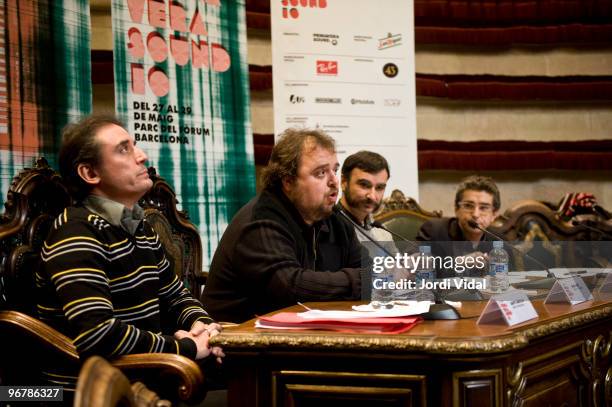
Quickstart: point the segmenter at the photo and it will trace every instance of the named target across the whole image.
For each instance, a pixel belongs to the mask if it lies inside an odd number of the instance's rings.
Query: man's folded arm
[[[105,271],[107,261],[103,245],[89,231],[89,227],[76,224],[70,226],[72,234],[58,233],[50,238],[51,245],[46,244],[42,256],[44,266],[41,272],[47,275],[50,286],[45,287],[38,308],[41,319],[54,325],[63,321],[67,322],[70,332],[65,332],[71,336],[79,354],[84,355],[94,354],[111,357],[135,353],[173,353],[195,358],[196,346],[194,341],[190,339],[177,340],[172,337],[160,333],[137,328],[132,322],[154,318],[160,311],[158,297],[142,297],[140,303],[135,306],[124,309],[117,308],[113,303],[109,277]],[[65,236],[75,236],[66,240]],[[57,300],[49,300],[56,295]],[[142,275],[140,281],[147,278]],[[48,290],[55,291],[54,295]]]

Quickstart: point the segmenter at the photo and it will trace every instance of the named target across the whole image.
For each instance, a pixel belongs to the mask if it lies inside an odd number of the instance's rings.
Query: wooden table
[[[227,355],[225,363],[229,373],[228,398],[230,406],[384,406],[612,406],[612,372],[610,350],[612,339],[612,301],[591,301],[573,306],[561,304],[548,305],[536,300],[534,304],[540,318],[510,328],[504,325],[476,325],[476,320],[486,302],[465,302],[460,310],[464,319],[453,321],[424,321],[406,333],[398,335],[355,334],[318,331],[282,331],[255,329],[253,320],[226,330],[212,342],[223,347]],[[328,309],[349,309],[351,302],[308,303],[309,308]],[[296,305],[285,311],[302,311]]]

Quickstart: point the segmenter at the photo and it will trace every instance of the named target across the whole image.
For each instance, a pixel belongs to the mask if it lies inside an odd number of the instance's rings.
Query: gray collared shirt
[[[132,235],[133,235],[144,217],[144,210],[137,204],[134,205],[133,209],[129,209],[122,204],[107,198],[95,195],[89,195],[83,202],[84,206],[90,211],[103,218],[113,225],[121,228]]]

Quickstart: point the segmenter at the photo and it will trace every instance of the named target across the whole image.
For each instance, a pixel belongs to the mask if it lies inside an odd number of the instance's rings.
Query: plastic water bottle
[[[505,250],[502,241],[493,241],[493,248],[489,254],[489,271],[491,291],[497,292],[506,291],[509,287],[509,277],[508,273],[509,255]]]
[[[393,282],[394,280],[393,270],[385,268],[379,273],[372,273],[372,281],[371,304],[373,308],[393,308],[394,290],[389,288],[388,284]]]
[[[424,245],[419,247],[419,251],[421,260],[419,267],[416,271],[416,285],[419,290],[418,299],[423,301],[428,300],[434,301],[435,297],[434,293],[430,290],[426,289],[420,289],[424,281],[434,282],[436,277],[436,273],[431,255],[431,246]]]

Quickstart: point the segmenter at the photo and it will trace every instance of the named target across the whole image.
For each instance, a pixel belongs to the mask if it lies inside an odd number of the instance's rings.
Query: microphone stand
[[[378,221],[373,221],[371,224],[372,226],[383,230],[394,236],[399,238],[400,239],[404,242],[409,244],[411,250],[418,251],[418,245],[416,244],[411,240],[398,233],[391,230],[387,228]]]
[[[390,257],[394,257],[394,255],[392,254],[378,242],[363,230],[363,227],[356,222],[347,214],[345,212],[341,207],[335,210],[339,214],[345,219],[349,221],[361,235],[365,237],[372,243],[380,249]]]
[[[466,290],[462,291],[458,291],[452,292],[446,295],[446,299],[454,301],[475,301],[483,299],[482,295],[476,290]],[[418,245],[412,241],[406,238],[402,235],[392,231],[383,226],[379,221],[372,222],[372,226],[382,229],[386,231],[394,236],[396,236],[405,242],[409,244],[412,250],[417,251],[419,250]],[[433,292],[436,298],[436,305],[444,304],[445,306],[449,306],[437,297],[439,297],[438,293]],[[447,319],[445,318],[429,318],[432,319]],[[446,318],[449,319],[454,319],[452,318]]]
[[[605,230],[589,225],[589,223],[596,223],[591,220],[586,220],[581,222],[575,219],[571,222],[573,226],[582,226],[589,230],[599,233],[603,237],[605,237],[605,240],[599,240],[602,241],[611,241],[609,239],[612,235],[608,234]],[[601,256],[603,256],[604,261],[609,262],[608,258],[607,258],[605,253]],[[596,246],[597,250],[596,251],[598,252],[597,256],[600,256],[599,251],[602,249]],[[591,246],[591,254],[593,254],[593,249]],[[596,257],[592,258],[597,262]],[[592,240],[590,244],[595,244]],[[597,264],[600,266],[602,264]],[[605,275],[605,273],[602,274]]]
[[[454,301],[477,301],[483,299],[482,295],[476,290],[472,289],[473,290],[468,290],[452,292],[446,295],[446,299]],[[411,249],[415,251],[419,251],[418,245],[412,241],[400,234],[392,231],[388,229],[378,221],[372,222],[372,226],[382,229],[393,235],[399,238],[410,245]],[[438,298],[440,296],[434,292],[436,299],[437,304],[441,304],[448,305]],[[442,318],[436,318],[439,319],[444,319]]]
[[[433,292],[435,300],[435,304],[431,304],[428,312],[423,314],[422,317],[427,320],[452,320],[461,319],[461,316],[457,310],[452,306],[439,299],[439,295],[434,291]],[[415,251],[419,251],[418,245],[411,240],[398,233],[390,230],[377,221],[373,221],[370,225],[381,229],[399,238],[404,242],[409,244],[411,249]]]
[[[451,320],[460,319],[461,317],[457,310],[451,306],[436,299],[436,303],[431,305],[429,311],[421,315],[424,319],[433,320]],[[393,255],[372,238],[369,234],[362,230],[362,226],[356,222],[341,208],[337,208],[336,212],[346,219],[365,237],[390,256],[393,257]],[[395,234],[383,227],[377,222],[373,222],[372,226],[380,228],[387,231],[393,235]],[[413,243],[399,235],[397,236],[408,242]]]
[[[534,257],[510,244],[507,245],[517,253],[531,260],[547,272],[547,277],[543,279],[531,281],[515,284],[515,287],[520,288],[552,288],[556,279],[556,276],[549,269],[546,265]],[[481,227],[478,223],[473,220],[469,220],[468,223],[469,226],[480,230],[487,235],[501,241],[509,243],[503,237],[486,229]]]
[[[341,207],[335,206],[333,210],[339,215],[349,222],[359,233],[372,243],[383,252],[390,257],[395,257],[390,252],[363,230],[363,227],[353,220]],[[372,288],[372,270],[367,270],[367,277],[369,280],[367,286],[363,280],[362,282],[361,287],[361,296],[363,300],[371,300]]]

